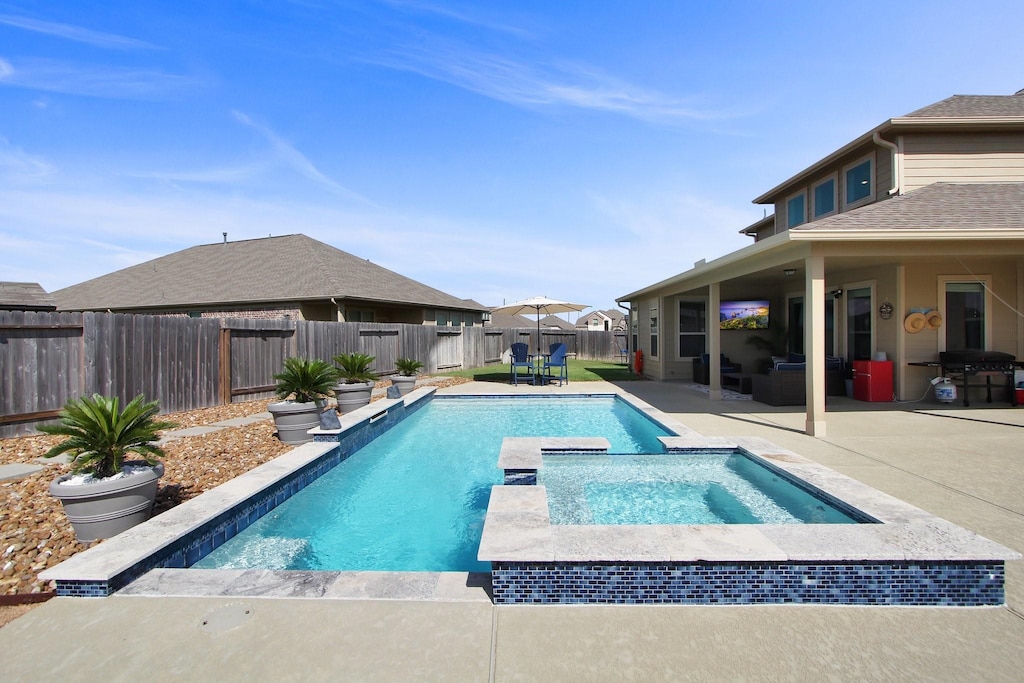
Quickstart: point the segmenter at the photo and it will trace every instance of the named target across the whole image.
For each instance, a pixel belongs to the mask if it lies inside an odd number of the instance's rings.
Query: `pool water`
[[[503,438],[507,436],[604,436],[615,453],[659,452],[662,448],[656,437],[670,434],[627,403],[613,397],[581,398],[447,399],[437,397],[194,565],[203,568],[232,568],[405,571],[489,571],[491,565],[477,561],[476,556],[492,485],[502,483],[503,472],[496,466]]]
[[[543,466],[538,473],[538,483],[546,486],[552,524],[581,525],[801,524],[851,524],[859,521],[740,453],[730,451],[687,454],[592,456],[545,456]]]

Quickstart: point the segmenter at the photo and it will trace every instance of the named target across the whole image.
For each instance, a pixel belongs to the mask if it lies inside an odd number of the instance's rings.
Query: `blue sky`
[[[764,215],[751,199],[888,118],[905,114],[954,94],[1011,94],[1024,87],[1024,2],[837,2],[493,2],[258,0],[250,2],[0,2],[0,280],[40,282],[48,292],[194,245],[300,232],[460,297],[495,305],[540,294],[609,309],[619,296],[746,245],[738,231]]]

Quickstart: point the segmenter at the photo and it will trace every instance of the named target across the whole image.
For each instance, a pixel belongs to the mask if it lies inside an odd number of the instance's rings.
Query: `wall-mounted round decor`
[[[879,314],[882,319],[885,320],[891,319],[894,313],[894,307],[890,302],[886,301],[879,307]]]

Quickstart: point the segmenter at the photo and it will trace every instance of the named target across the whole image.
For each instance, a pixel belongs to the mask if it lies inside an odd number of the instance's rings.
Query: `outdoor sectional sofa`
[[[752,400],[775,406],[806,405],[806,365],[802,355],[791,354],[785,358],[773,357],[774,365],[766,374],[755,374],[752,378]],[[844,365],[842,358],[826,356],[826,396],[845,396]]]

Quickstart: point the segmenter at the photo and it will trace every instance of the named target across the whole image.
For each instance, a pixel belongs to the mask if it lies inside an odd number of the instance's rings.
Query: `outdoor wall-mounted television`
[[[766,300],[738,300],[734,301],[722,301],[720,305],[720,330],[732,330],[739,329],[754,330],[767,329],[769,325],[769,314],[770,302]]]

